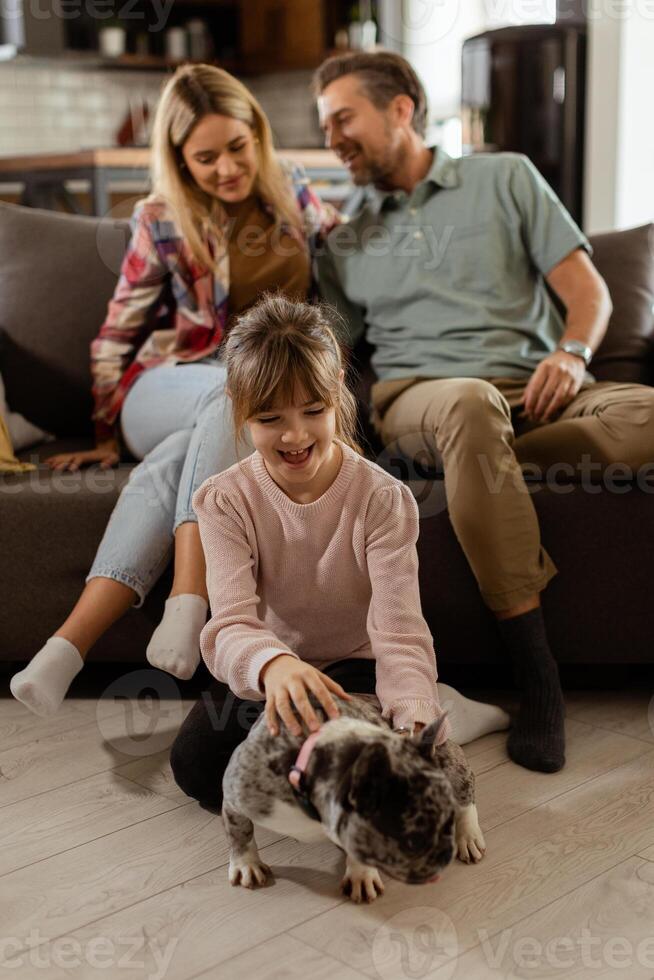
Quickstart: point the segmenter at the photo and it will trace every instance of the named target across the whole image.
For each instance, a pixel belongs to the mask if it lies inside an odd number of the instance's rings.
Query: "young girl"
[[[293,734],[301,734],[301,718],[310,731],[320,726],[308,694],[314,694],[330,718],[339,714],[332,695],[347,697],[346,691],[377,694],[385,718],[402,733],[430,723],[441,715],[434,646],[420,607],[417,554],[418,508],[409,488],[364,457],[356,439],[356,404],[344,381],[343,355],[322,309],[273,295],[239,318],[225,344],[225,358],[236,440],[247,423],[255,453],[205,482],[192,498],[206,559],[208,590],[212,616],[201,635],[201,653],[212,675],[231,689],[230,695],[220,683],[190,711],[171,749],[171,766],[178,785],[210,811],[221,808],[221,778],[230,757],[265,704],[266,724],[274,735],[283,723]],[[506,725],[506,714],[496,707],[477,704],[440,687],[454,722],[441,728],[441,741],[453,734],[461,742]]]
[[[118,463],[122,441],[141,464],[135,468],[115,508],[77,604],[28,665],[10,680],[12,694],[38,715],[55,713],[93,644],[122,615],[142,602],[174,555],[174,580],[163,618],[146,651],[148,662],[180,678],[190,678],[200,661],[199,636],[207,615],[204,560],[191,499],[201,482],[253,450],[249,444],[234,452],[221,346],[233,317],[252,305],[264,289],[280,289],[290,296],[306,299],[311,279],[310,237],[336,223],[336,212],[313,195],[300,171],[282,163],[274,153],[270,125],[258,102],[238,80],[214,66],[183,66],[167,82],[158,106],[153,129],[152,164],[153,193],[135,208],[132,237],[105,323],[91,348],[96,449],[59,455],[46,460],[51,469],[64,470],[95,463],[105,468]]]

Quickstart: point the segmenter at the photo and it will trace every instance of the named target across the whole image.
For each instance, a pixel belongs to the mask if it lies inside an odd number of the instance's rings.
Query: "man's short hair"
[[[412,121],[412,127],[421,137],[425,136],[427,122],[428,106],[425,90],[417,74],[407,60],[399,55],[388,51],[356,52],[333,56],[326,60],[315,72],[313,81],[314,95],[319,96],[332,82],[349,75],[355,75],[360,79],[363,91],[376,108],[384,110],[397,95],[407,95],[412,99],[415,109]]]

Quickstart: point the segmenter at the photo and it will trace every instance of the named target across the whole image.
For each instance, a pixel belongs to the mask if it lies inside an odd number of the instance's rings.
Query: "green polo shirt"
[[[529,377],[541,360],[556,348],[565,327],[547,292],[543,277],[576,248],[592,249],[583,234],[527,157],[513,153],[483,154],[454,159],[437,148],[428,175],[407,196],[406,192],[382,193],[367,187],[362,208],[348,223],[332,230],[316,259],[320,294],[344,316],[343,339],[352,347],[364,333],[375,349],[371,362],[379,380],[416,376],[437,377]]]

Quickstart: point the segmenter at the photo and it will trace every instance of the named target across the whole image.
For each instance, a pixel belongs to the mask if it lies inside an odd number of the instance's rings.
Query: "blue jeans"
[[[172,559],[175,530],[184,522],[198,522],[191,501],[195,490],[209,477],[228,468],[255,451],[248,434],[243,435],[236,450],[232,421],[231,403],[225,391],[226,369],[218,360],[209,358],[190,364],[164,365],[146,370],[129,389],[121,413],[121,426],[124,440],[131,453],[142,462],[134,468],[115,506],[86,581],[96,577],[106,577],[127,585],[137,593],[136,608],[141,606],[147,594]]]

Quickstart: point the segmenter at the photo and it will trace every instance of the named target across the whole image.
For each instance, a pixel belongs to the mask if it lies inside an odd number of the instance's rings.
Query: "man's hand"
[[[578,393],[584,380],[586,368],[582,358],[557,350],[542,361],[535,370],[525,389],[524,398],[524,415],[531,421],[548,422],[571,402]]]
[[[547,283],[559,298],[566,311],[564,340],[575,339],[596,350],[605,334],[612,308],[608,288],[583,249],[579,247],[575,249],[550,270],[546,278]],[[524,405],[526,418],[532,421],[548,422],[569,404],[578,393],[585,377],[585,365],[582,358],[558,350],[543,360],[533,374],[525,390]]]
[[[281,719],[291,734],[298,736],[302,734],[302,728],[296,717],[291,704],[293,704],[310,731],[317,731],[321,724],[309,700],[309,693],[313,693],[321,704],[329,718],[339,717],[339,710],[331,695],[332,692],[346,700],[352,700],[351,696],[336,682],[312,666],[289,655],[282,654],[265,664],[260,674],[260,680],[265,689],[266,695],[265,715],[270,734],[274,736],[279,732],[278,720]]]
[[[47,458],[44,463],[51,469],[59,471],[77,471],[81,466],[99,463],[101,469],[108,469],[118,464],[120,459],[118,442],[114,440],[108,440],[105,442],[99,443],[94,450],[58,454]]]

